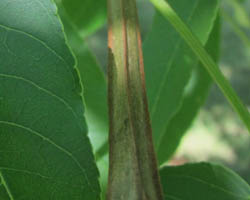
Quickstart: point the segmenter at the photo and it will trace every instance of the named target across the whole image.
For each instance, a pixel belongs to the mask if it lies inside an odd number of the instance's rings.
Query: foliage
[[[165,194],[166,199],[174,200],[178,199],[193,200],[209,200],[213,199],[228,200],[232,200],[236,199],[241,200],[249,200],[250,186],[240,178],[240,177],[230,170],[218,165],[206,163],[197,163],[195,164],[187,164],[182,166],[172,167],[165,167],[161,169],[161,175],[164,188]]]
[[[56,4],[50,0],[0,0],[0,168],[0,200],[34,199],[39,200],[51,199],[56,200],[70,199],[74,200],[87,199],[95,200],[105,198],[107,183],[108,159],[108,129],[107,86],[106,75],[83,39],[91,35],[106,23],[106,1],[78,0],[56,0]],[[149,113],[152,122],[153,140],[159,165],[166,163],[172,156],[206,98],[212,81],[216,82],[246,125],[250,130],[250,116],[247,110],[219,69],[216,63],[219,58],[220,31],[219,2],[215,0],[151,0],[156,9],[152,27],[143,42],[144,60]],[[165,200],[194,200],[198,199],[229,200],[250,199],[250,186],[237,175],[224,167],[209,163],[195,163],[176,167],[164,166],[159,169]],[[148,157],[140,154],[148,147],[140,140],[136,145],[144,149],[138,153],[137,146],[133,152],[140,157],[139,167],[146,171]],[[232,4],[237,14],[237,19],[244,18],[241,26],[248,27],[249,23],[247,15],[240,15],[239,10],[243,9],[238,1],[234,0]],[[124,155],[134,146],[129,143],[121,148]],[[124,50],[120,45],[124,41],[122,37],[113,41]],[[135,113],[140,109],[135,105],[141,105],[139,101],[133,105]],[[131,55],[132,59],[139,60],[141,56]],[[133,50],[134,39],[128,48]],[[136,164],[128,157],[127,163]],[[148,182],[145,179],[144,184],[149,185],[155,180]],[[131,90],[140,84],[138,79],[136,83]],[[117,104],[118,111],[122,105]],[[118,188],[125,186],[117,184]],[[137,43],[136,48],[141,48]],[[118,52],[119,48],[113,52]]]
[[[75,60],[66,42],[62,27],[56,13],[56,6],[50,1],[35,1],[23,0],[19,2],[5,0],[0,2],[1,61],[0,78],[1,95],[0,136],[0,154],[1,199],[72,199],[98,199],[100,190],[98,182],[98,174],[87,133],[87,128],[84,116],[84,108],[81,93],[81,84],[75,67]]]

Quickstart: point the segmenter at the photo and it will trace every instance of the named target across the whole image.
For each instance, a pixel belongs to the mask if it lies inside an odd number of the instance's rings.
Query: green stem
[[[241,101],[233,89],[230,84],[226,79],[215,62],[211,58],[203,47],[201,43],[195,36],[187,26],[170,6],[167,1],[163,0],[150,0],[156,8],[165,18],[169,20],[169,21],[190,47],[199,59],[203,65],[209,73],[212,78],[216,83],[237,113],[238,113],[240,117],[246,126],[250,134],[250,115],[246,107]]]
[[[108,0],[108,13],[109,31],[108,35],[109,53],[108,80],[108,85],[109,89],[108,94],[110,128],[109,135],[109,161],[110,165],[109,170],[109,178],[107,200],[163,200],[163,195],[160,183],[154,149],[152,139],[152,133],[147,103],[144,75],[144,70],[142,54],[141,39],[138,23],[137,10],[135,0]]]

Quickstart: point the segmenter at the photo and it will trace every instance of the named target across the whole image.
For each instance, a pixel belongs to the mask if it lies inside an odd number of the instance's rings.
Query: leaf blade
[[[173,197],[177,199],[194,200],[202,199],[207,200],[213,199],[214,200],[248,200],[250,196],[250,186],[240,177],[236,174],[230,170],[221,166],[213,164],[207,163],[196,163],[192,164],[188,164],[181,166],[171,166],[165,167],[161,169],[161,175],[164,189],[165,193],[165,198],[168,199],[167,197]],[[178,187],[175,186],[178,185]]]
[[[213,79],[217,84],[231,105],[238,114],[242,121],[245,125],[250,134],[250,115],[246,107],[241,101],[237,95],[215,63],[207,53],[202,46],[200,42],[193,34],[190,30],[171,7],[168,3],[163,0],[150,0],[154,5],[171,23],[180,34],[200,60],[203,64],[203,65],[207,70],[210,74]]]
[[[95,152],[96,154],[103,146],[107,142],[108,134],[107,97],[107,83],[106,78],[100,67],[97,62],[94,56],[90,51],[84,41],[73,28],[71,23],[67,19],[64,13],[60,13],[64,24],[64,28],[67,36],[68,42],[77,59],[77,68],[80,74],[81,80],[83,86],[83,90],[84,100],[86,105],[85,115],[88,126],[88,133]],[[107,152],[108,147],[103,151]]]
[[[88,126],[88,133],[94,152],[97,164],[100,174],[99,180],[101,185],[102,197],[104,198],[106,194],[106,189],[108,177],[107,173],[108,171],[108,160],[107,156],[108,148],[108,128],[107,95],[107,83],[106,78],[100,67],[96,61],[95,57],[91,53],[84,41],[77,33],[72,27],[70,23],[65,17],[61,10],[60,14],[62,18],[64,24],[64,28],[67,36],[68,41],[76,57],[77,61],[77,67],[79,71],[83,87],[83,92],[85,103],[86,108],[85,115]]]
[[[198,60],[178,34],[168,22],[157,12],[151,32],[144,43],[146,82],[149,101],[149,107],[152,123],[154,142],[156,146],[156,149],[158,149],[167,127],[169,121],[180,108],[184,89],[190,78],[193,67],[198,64]],[[202,2],[198,0],[185,0],[180,3],[179,1],[170,0],[169,2],[178,12],[185,21],[187,23],[192,27],[192,29],[203,43],[207,41],[209,34],[212,29],[213,25],[218,9],[218,1],[214,0],[214,1],[207,0]],[[200,14],[204,12],[204,16]]]
[[[184,94],[183,97],[182,105],[180,109],[169,122],[167,126],[166,131],[163,138],[158,150],[158,159],[161,164],[169,159],[172,154],[174,153],[180,142],[182,138],[194,119],[205,100],[209,91],[212,81],[207,71],[200,66],[202,64],[198,63],[200,64],[193,69],[193,74]],[[206,48],[212,57],[218,62],[219,57],[220,23],[218,18],[214,25],[215,26],[206,45]],[[166,146],[168,147],[166,150]]]
[[[83,115],[84,111],[81,94],[81,87],[78,75],[74,67],[75,61],[66,43],[55,5],[50,0],[40,1],[25,0],[12,2],[4,0],[0,2],[0,48],[1,59],[0,80],[1,96],[0,105],[1,109],[0,120],[0,170],[5,183],[11,192],[10,199],[22,198],[29,199],[75,199],[84,198],[99,199],[98,171],[95,165],[91,147],[86,134],[87,130],[85,120]]]

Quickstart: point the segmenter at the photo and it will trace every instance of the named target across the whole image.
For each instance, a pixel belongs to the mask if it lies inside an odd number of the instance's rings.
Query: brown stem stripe
[[[110,150],[109,148],[110,157],[109,180],[108,187],[108,200],[163,200],[163,196],[158,173],[156,159],[152,139],[152,133],[149,115],[146,95],[144,71],[140,32],[138,23],[137,10],[135,0],[108,0],[108,19],[109,25],[108,30],[109,62],[108,70],[109,90],[108,94],[109,106],[110,132],[109,140]]]

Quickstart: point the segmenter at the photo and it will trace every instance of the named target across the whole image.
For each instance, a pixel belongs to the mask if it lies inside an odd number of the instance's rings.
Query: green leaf
[[[175,151],[179,144],[182,138],[191,124],[198,112],[200,108],[203,104],[206,98],[211,85],[212,81],[209,75],[205,69],[198,64],[194,70],[190,81],[185,91],[182,104],[180,109],[176,115],[172,118],[168,124],[164,135],[162,138],[161,143],[158,149],[158,159],[160,164],[169,159]],[[220,45],[220,23],[218,18],[212,31],[208,41],[206,45],[206,48],[210,55],[218,62],[219,57]]]
[[[3,187],[3,183],[1,179],[0,180],[0,199],[5,200],[9,200],[10,198],[8,195],[8,194],[4,186]]]
[[[96,1],[92,0],[62,0],[62,4],[69,18],[78,30],[80,30],[82,36],[86,36],[92,33],[102,26],[106,21],[106,0],[100,0]]]
[[[49,0],[19,0],[15,1],[1,0],[0,5],[0,94],[0,192],[1,200],[28,199],[42,200],[46,199],[61,200],[99,199],[100,189],[98,182],[98,174],[87,133],[87,129],[84,117],[84,110],[81,93],[81,87],[76,69],[74,67],[75,61],[65,41],[62,26],[57,16],[56,6]]]
[[[108,138],[108,123],[107,100],[107,85],[104,74],[101,70],[96,60],[89,50],[83,39],[75,32],[71,25],[69,21],[65,18],[64,13],[60,12],[64,25],[64,29],[66,33],[69,45],[70,45],[76,57],[77,61],[77,67],[80,73],[82,83],[84,92],[83,92],[85,103],[86,110],[85,111],[85,115],[88,126],[88,133],[91,143],[93,146],[97,163],[98,168],[100,172],[100,178],[99,178],[102,190],[102,196],[104,197],[106,194],[106,188],[108,177],[108,155],[107,157],[108,146],[107,142]]]
[[[166,132],[167,125],[169,121],[178,110],[180,108],[184,90],[190,78],[192,70],[198,63],[198,60],[190,49],[167,20],[158,13],[156,13],[152,30],[148,37],[144,43],[144,50],[145,66],[146,82],[149,101],[149,107],[152,123],[154,141],[156,145],[156,149],[158,149],[161,142],[162,138]],[[169,0],[169,2],[192,29],[199,39],[205,44],[212,29],[213,25],[218,9],[218,0],[185,0],[179,1],[173,0]]]
[[[226,79],[215,62],[212,59],[203,47],[201,43],[198,38],[194,35],[187,25],[182,20],[168,2],[164,0],[151,0],[151,1],[164,17],[169,20],[169,21],[178,32],[181,36],[186,42],[199,59],[203,65],[209,73],[231,105],[239,115],[242,121],[245,125],[250,134],[250,115],[246,107],[239,98],[230,84]]]
[[[107,154],[105,154],[102,158],[97,161],[97,165],[100,173],[100,179],[99,179],[101,187],[101,199],[105,200],[106,198],[107,187],[108,181],[109,162],[109,155]]]
[[[77,59],[77,67],[80,74],[81,80],[83,87],[83,94],[85,102],[86,109],[85,110],[85,115],[88,126],[88,133],[95,153],[99,154],[103,147],[107,141],[108,135],[108,126],[107,91],[107,84],[104,73],[102,71],[95,58],[84,41],[77,33],[73,28],[71,23],[65,17],[64,13],[60,12],[61,17],[64,24],[64,29],[67,36],[68,42]],[[106,148],[105,151],[106,153],[108,148]],[[99,157],[103,155],[102,154],[97,156]]]
[[[166,200],[250,200],[250,186],[240,177],[236,174],[230,170],[218,165],[206,163],[198,163],[196,164],[187,164],[182,166],[172,167],[165,167],[161,169],[160,173]]]

